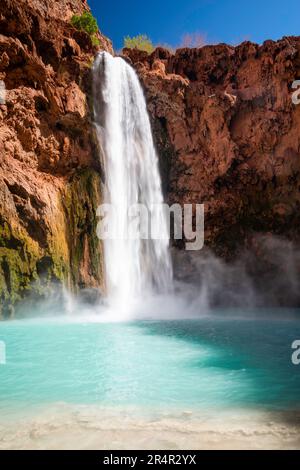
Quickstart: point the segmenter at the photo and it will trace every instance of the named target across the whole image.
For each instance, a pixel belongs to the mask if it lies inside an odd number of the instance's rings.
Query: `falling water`
[[[109,303],[127,308],[135,300],[155,291],[166,292],[172,284],[172,270],[170,257],[167,225],[162,205],[163,199],[157,156],[154,146],[150,123],[144,95],[136,73],[123,59],[113,57],[104,51],[98,55],[94,65],[94,99],[95,121],[99,142],[104,154],[105,179],[104,200],[114,207],[117,222],[112,226],[112,237],[104,242],[106,280]],[[129,239],[128,234],[130,219],[128,210],[136,204],[143,204],[151,212],[150,219],[153,232],[160,234],[160,239]]]

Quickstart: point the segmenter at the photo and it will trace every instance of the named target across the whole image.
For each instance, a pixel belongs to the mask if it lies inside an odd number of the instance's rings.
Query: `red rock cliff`
[[[102,284],[101,247],[96,235],[96,208],[101,200],[100,187],[101,172],[96,141],[91,120],[91,65],[96,51],[89,36],[74,29],[70,24],[71,16],[89,9],[84,0],[0,0],[0,79],[6,86],[5,104],[0,104],[0,315],[10,315],[16,302],[31,295],[46,295],[53,282],[66,282],[71,289],[82,287],[97,287]],[[206,46],[200,49],[181,49],[174,54],[159,48],[151,55],[133,50],[123,52],[137,70],[144,85],[162,168],[165,191],[171,203],[205,203],[206,215],[205,243],[221,256],[230,257],[242,246],[254,244],[256,233],[275,233],[299,242],[300,106],[293,105],[291,84],[300,76],[300,38],[290,37],[277,42],[267,41],[261,46],[247,42],[235,48],[226,45]],[[100,49],[112,51],[110,42],[99,33]]]
[[[100,170],[90,113],[90,68],[96,51],[87,33],[76,31],[70,24],[71,16],[89,9],[84,0],[1,0],[0,11],[0,79],[5,83],[6,91],[5,103],[0,106],[0,316],[12,314],[14,302],[31,294],[47,293],[47,288],[55,281],[66,281],[70,288],[99,286],[101,282],[101,248],[95,233],[96,218],[95,211],[100,199]],[[111,50],[111,43],[99,33],[100,49]]]
[[[267,41],[261,46],[249,42],[233,47],[223,44],[203,47],[199,49],[182,49],[173,54],[163,49],[157,49],[151,56],[135,50],[124,50],[124,54],[136,68],[144,85],[163,169],[166,189],[170,202],[191,203],[205,203],[206,221],[205,243],[221,255],[231,256],[239,246],[247,244],[255,233],[273,233],[299,241],[300,227],[300,107],[292,103],[292,82],[300,76],[300,37],[288,37],[276,42]]]

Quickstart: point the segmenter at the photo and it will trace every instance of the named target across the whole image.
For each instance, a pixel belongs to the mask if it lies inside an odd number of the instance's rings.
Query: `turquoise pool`
[[[0,340],[6,343],[6,365],[0,365],[0,416],[9,415],[10,410],[22,409],[27,410],[36,406],[61,402],[73,404],[98,404],[106,406],[121,406],[134,405],[159,409],[184,408],[211,409],[244,408],[285,409],[300,407],[300,366],[293,365],[291,359],[292,352],[291,345],[295,339],[300,339],[300,322],[295,320],[270,319],[258,320],[211,316],[200,320],[172,321],[147,321],[120,323],[104,323],[92,321],[65,319],[34,319],[0,323]]]

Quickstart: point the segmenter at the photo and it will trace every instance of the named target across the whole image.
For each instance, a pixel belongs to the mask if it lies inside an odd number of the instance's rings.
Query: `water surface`
[[[272,410],[279,409],[284,410],[300,408],[300,368],[291,363],[291,344],[296,339],[300,339],[300,323],[295,320],[265,319],[261,320],[211,317],[200,320],[172,321],[139,321],[124,323],[106,323],[77,320],[50,319],[3,322],[0,326],[0,339],[6,343],[7,363],[0,366],[0,416],[4,417],[14,413],[60,402],[81,405],[90,404],[110,407],[137,406],[154,409],[206,410],[250,408]]]

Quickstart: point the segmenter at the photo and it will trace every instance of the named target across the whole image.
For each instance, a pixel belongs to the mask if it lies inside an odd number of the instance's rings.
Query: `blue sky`
[[[121,48],[123,44],[123,37],[127,35],[131,36],[144,33],[151,37],[154,43],[165,43],[175,46],[179,45],[183,35],[189,33],[200,33],[205,35],[207,43],[224,42],[235,44],[247,39],[260,43],[267,39],[277,39],[285,35],[300,35],[300,0],[161,0],[152,0],[148,1],[138,0],[87,0],[93,13],[97,18],[101,31],[113,41],[115,49]]]

